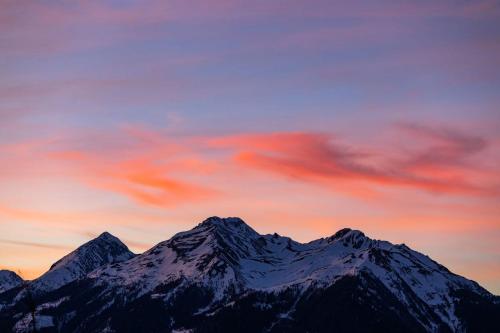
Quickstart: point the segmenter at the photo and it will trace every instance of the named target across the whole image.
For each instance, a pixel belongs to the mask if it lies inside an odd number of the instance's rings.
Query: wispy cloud
[[[412,138],[429,143],[427,147],[417,153],[409,159],[409,164],[416,168],[437,167],[441,166],[446,167],[464,167],[477,168],[477,162],[475,166],[467,165],[467,159],[476,156],[487,147],[488,143],[484,138],[472,134],[468,134],[448,128],[431,127],[413,123],[399,123],[398,128],[411,135]]]
[[[33,247],[47,249],[53,249],[74,250],[72,247],[63,245],[53,244],[39,243],[35,242],[21,241],[4,239],[0,239],[0,243],[26,247],[24,246]]]
[[[186,179],[193,175],[202,175],[212,172],[215,164],[201,159],[194,149],[188,144],[180,144],[181,140],[176,140],[161,134],[156,131],[136,126],[123,126],[120,132],[124,145],[103,151],[99,149],[89,150],[82,148],[74,150],[57,150],[49,153],[52,158],[62,163],[67,163],[76,171],[75,176],[89,186],[117,193],[126,196],[137,203],[161,207],[170,207],[183,203],[210,199],[217,196],[217,190],[207,185],[197,183]]]
[[[391,157],[391,153],[386,147],[385,151],[368,151],[344,144],[331,135],[312,133],[280,133],[240,135],[214,139],[211,143],[218,147],[229,147],[235,149],[234,160],[242,165],[263,170],[271,173],[321,185],[334,189],[347,181],[355,183],[359,181],[381,187],[408,187],[436,193],[488,196],[496,196],[500,194],[499,189],[490,183],[476,183],[475,177],[467,177],[472,173],[481,176],[481,170],[476,167],[464,165],[464,159],[482,150],[487,143],[484,139],[447,129],[445,130],[414,124],[399,125],[432,142],[430,147],[425,147],[423,152],[408,152],[397,160]],[[420,171],[439,167],[442,172],[438,175]],[[448,176],[445,171],[450,171]],[[389,153],[388,157],[383,155]]]
[[[483,197],[494,197],[499,195],[500,175],[476,160],[490,144],[486,138],[447,127],[429,126],[417,123],[398,123],[391,135],[399,139],[387,142],[382,146],[363,146],[329,133],[299,132],[251,133],[238,135],[199,137],[193,136],[181,137],[145,127],[129,125],[121,127],[119,132],[104,136],[100,146],[71,146],[79,141],[67,140],[19,143],[6,146],[2,149],[17,153],[14,159],[24,160],[29,156],[40,156],[40,160],[49,160],[65,171],[66,175],[73,178],[90,187],[115,193],[129,198],[138,204],[160,207],[172,207],[183,203],[215,200],[229,190],[227,185],[211,181],[212,177],[236,176],[227,174],[223,165],[234,165],[237,169],[242,167],[264,171],[268,174],[325,187],[338,192],[366,198],[372,197],[383,189],[400,188],[415,189],[431,193]],[[111,142],[121,142],[118,146]]]

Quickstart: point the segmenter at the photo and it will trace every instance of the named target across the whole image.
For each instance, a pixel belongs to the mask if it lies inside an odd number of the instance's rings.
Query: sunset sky
[[[0,267],[20,271],[25,278],[35,278],[62,256],[107,229],[139,253],[212,215],[241,217],[260,233],[277,232],[303,242],[330,235],[344,226],[359,229],[371,237],[405,244],[432,257],[457,273],[475,280],[492,292],[500,295],[500,1],[259,1],[32,1],[0,0]]]

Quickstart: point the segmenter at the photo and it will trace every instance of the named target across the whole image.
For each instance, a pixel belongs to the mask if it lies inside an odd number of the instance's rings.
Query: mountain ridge
[[[108,232],[104,232],[97,237],[83,244],[73,251],[52,264],[48,271],[36,279],[29,282],[29,286],[34,293],[47,292],[53,290],[82,277],[89,273],[95,269],[106,264],[127,260],[135,256],[119,239]]]
[[[339,301],[379,329],[389,332],[398,327],[403,331],[428,332],[465,332],[476,326],[489,327],[498,323],[496,314],[500,314],[500,303],[496,297],[474,282],[453,273],[427,256],[415,251],[404,245],[369,238],[362,231],[345,228],[328,237],[303,243],[275,234],[261,235],[237,217],[223,218],[214,216],[204,220],[192,229],[178,233],[141,254],[115,261],[111,260],[57,288],[45,291],[38,298],[41,316],[51,317],[50,323],[69,332],[98,332],[105,330],[120,332],[156,332],[160,326],[166,332],[183,329],[194,332],[208,332],[227,331],[229,323],[239,325],[240,320],[248,321],[248,327],[241,327],[241,331],[289,332],[298,326],[309,332],[327,332],[330,325],[342,326],[341,319],[328,312],[327,305],[341,313],[345,310]],[[29,324],[29,319],[15,296],[0,294],[0,322],[6,321],[5,327],[14,327],[16,332],[22,332]],[[150,322],[141,328],[130,322],[131,313]],[[319,327],[308,319],[309,315],[313,318],[324,316],[324,325]],[[347,326],[345,332],[367,332],[361,327],[351,331]],[[487,316],[478,325],[474,319],[479,316]],[[103,234],[105,238],[116,242],[114,236]],[[326,305],[311,313],[310,309],[322,305]],[[489,310],[479,311],[477,303]],[[21,316],[21,320],[6,320]],[[50,332],[52,326],[48,325],[45,329]],[[75,313],[68,319],[66,313]],[[347,318],[353,314],[342,314]],[[243,313],[251,313],[246,318]]]

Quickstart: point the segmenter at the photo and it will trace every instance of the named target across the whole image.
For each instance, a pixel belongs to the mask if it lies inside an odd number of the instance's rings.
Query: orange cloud
[[[92,187],[111,191],[127,197],[138,203],[162,207],[170,207],[182,203],[209,199],[217,195],[217,191],[192,180],[186,180],[195,175],[205,175],[212,172],[216,167],[213,163],[200,157],[189,144],[182,144],[179,140],[175,141],[159,132],[136,126],[123,126],[121,130],[119,139],[120,145],[111,149],[75,150],[60,150],[49,153],[52,158],[60,162],[68,163],[77,178]]]
[[[161,132],[138,126],[123,126],[118,136],[108,135],[98,140],[101,145],[75,148],[73,141],[48,142],[46,147],[37,143],[17,144],[4,149],[12,150],[25,157],[34,151],[45,159],[49,157],[61,170],[94,188],[103,189],[125,196],[140,204],[162,207],[170,207],[186,202],[201,201],[215,197],[225,188],[222,183],[210,184],[212,174],[222,175],[220,167],[229,155],[237,168],[242,166],[293,179],[322,186],[359,198],[370,199],[381,195],[382,189],[399,188],[417,189],[433,193],[494,197],[500,194],[498,172],[477,163],[476,158],[491,143],[486,139],[450,129],[425,126],[417,124],[398,124],[399,134],[398,141],[404,143],[402,152],[391,142],[381,148],[360,148],[355,145],[348,145],[333,135],[324,133],[288,132],[237,135],[218,137],[173,137]]]
[[[171,206],[186,201],[209,199],[216,191],[204,187],[172,179],[160,174],[150,174],[147,168],[140,170],[130,170],[130,173],[123,175],[123,178],[114,178],[111,183],[106,184],[106,181],[100,184],[102,187],[113,190],[117,192],[125,195],[133,199],[138,202],[158,206]]]
[[[5,161],[2,168],[4,177],[11,179],[17,178],[24,179],[30,174],[39,177],[66,177],[73,178],[93,188],[102,189],[125,196],[137,203],[163,207],[171,207],[180,203],[211,199],[219,192],[206,185],[198,184],[199,180],[193,180],[198,176],[209,175],[217,169],[217,163],[202,157],[191,147],[191,143],[183,143],[178,139],[174,140],[160,132],[137,126],[125,126],[117,133],[77,133],[63,138],[42,140],[30,140],[0,145],[0,150],[3,154],[0,159]],[[68,217],[61,214],[25,211],[0,205],[0,214],[27,220],[60,221]],[[37,169],[33,171],[33,159],[38,161]],[[89,137],[99,143],[98,145],[90,143]],[[80,142],[86,143],[83,147]]]
[[[177,179],[168,174],[176,172],[179,165],[184,166],[194,163],[190,160],[184,164],[155,163],[154,158],[140,158],[124,161],[117,161],[76,151],[67,151],[52,155],[56,158],[72,162],[76,162],[75,166],[82,169],[78,177],[92,187],[104,189],[126,196],[138,203],[164,207],[171,206],[185,202],[209,199],[216,195],[216,191],[204,186]]]
[[[385,187],[403,187],[419,189],[434,193],[488,196],[498,196],[500,192],[497,186],[477,182],[477,178],[481,178],[482,170],[465,163],[466,158],[481,151],[486,144],[485,140],[449,130],[441,130],[423,126],[409,125],[405,127],[438,144],[433,144],[422,152],[408,152],[402,158],[394,159],[377,152],[356,149],[340,144],[332,135],[311,133],[283,133],[255,134],[231,136],[210,140],[214,147],[235,149],[234,160],[241,165],[300,180],[325,185],[331,188],[340,188],[347,183],[353,184],[360,183]]]

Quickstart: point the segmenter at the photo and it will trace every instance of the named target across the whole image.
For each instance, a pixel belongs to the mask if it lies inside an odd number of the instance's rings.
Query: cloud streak
[[[483,183],[476,183],[474,179],[469,179],[468,174],[481,175],[481,170],[464,164],[465,159],[481,151],[486,145],[486,141],[481,138],[466,135],[456,131],[439,129],[413,124],[399,125],[426,140],[432,141],[430,148],[424,148],[423,152],[410,152],[398,160],[389,157],[380,152],[360,150],[347,145],[340,144],[336,138],[327,134],[308,133],[302,132],[240,135],[214,139],[211,143],[217,147],[228,147],[236,150],[233,156],[235,162],[247,167],[254,168],[306,182],[310,182],[326,186],[333,189],[347,182],[359,182],[380,187],[403,187],[424,190],[431,193],[485,196],[499,196],[499,189]],[[427,170],[440,169],[440,174],[432,175]]]
[[[25,246],[38,248],[47,249],[59,249],[71,251],[75,249],[69,246],[68,246],[53,244],[49,244],[33,242],[18,241],[5,239],[0,239],[0,243],[5,244],[25,247]]]
[[[65,164],[75,171],[74,176],[89,186],[117,193],[130,199],[139,204],[161,207],[171,207],[184,203],[211,199],[218,195],[218,191],[208,186],[188,180],[191,176],[204,175],[212,172],[214,164],[200,158],[190,145],[166,136],[158,132],[137,126],[121,126],[117,141],[122,144],[103,150],[99,149],[66,147],[49,152],[50,158]]]

